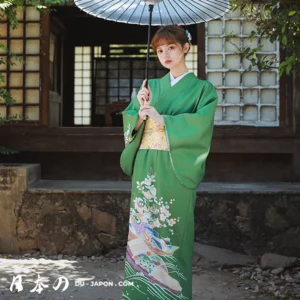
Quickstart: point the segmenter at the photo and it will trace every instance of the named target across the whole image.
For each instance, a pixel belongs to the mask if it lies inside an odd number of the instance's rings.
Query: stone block
[[[194,247],[194,260],[197,254],[200,261],[197,264],[204,267],[220,267],[218,266],[229,267],[244,266],[250,264],[256,264],[256,258],[249,256],[233,252],[233,251],[229,250],[202,244],[195,242]]]
[[[56,255],[60,253],[70,255],[84,255],[88,256],[101,254],[103,247],[99,242],[96,237],[93,236],[93,232],[91,228],[78,219],[78,215],[73,211],[52,211],[54,212],[49,212],[43,215],[41,221],[40,219],[41,226],[38,233],[38,246],[42,254],[47,255]]]
[[[105,248],[105,249],[109,250],[110,249],[116,248],[118,243],[117,238],[118,237],[105,233],[99,233],[97,236],[98,239]]]
[[[91,221],[92,215],[91,207],[90,209],[87,205],[83,204],[79,207],[77,207],[77,211],[79,215],[84,221],[89,221],[90,219]]]
[[[93,224],[99,231],[113,235],[116,235],[117,229],[116,231],[117,226],[116,224],[117,222],[116,217],[106,212],[99,210],[95,208],[92,208],[92,222]]]
[[[296,263],[298,259],[295,257],[290,257],[279,255],[272,253],[265,253],[261,258],[260,264],[262,269],[267,269],[272,268],[270,269],[286,268],[291,266]]]
[[[5,253],[19,253],[19,243],[18,239],[17,226],[20,210],[22,206],[23,193],[27,190],[28,186],[36,182],[40,177],[40,165],[16,164],[0,164],[0,210],[1,214],[0,223],[0,252]]]

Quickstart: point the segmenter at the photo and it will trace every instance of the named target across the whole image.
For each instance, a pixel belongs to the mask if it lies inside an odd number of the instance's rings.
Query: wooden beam
[[[2,127],[0,130],[0,140],[6,147],[25,152],[117,152],[121,152],[124,147],[123,128],[71,128],[23,127]],[[214,153],[271,153],[280,154],[285,153],[290,154],[294,154],[297,149],[295,145],[295,141],[300,141],[300,135],[296,136],[292,134],[279,134],[275,131],[260,136],[256,133],[251,134],[240,134],[242,133],[228,135],[215,131],[212,143],[211,152]],[[295,169],[298,165],[299,157],[294,156],[296,160]]]
[[[40,63],[41,88],[40,117],[40,124],[46,126],[49,124],[49,93],[50,85],[49,62],[50,40],[50,14],[45,12],[42,16],[41,42]]]
[[[198,52],[198,77],[203,80],[207,79],[206,78],[206,74],[205,57],[206,53],[205,52],[205,24],[203,23],[197,25],[197,32]]]
[[[279,118],[280,126],[283,127],[287,125],[287,114],[286,110],[288,101],[287,100],[286,85],[287,87],[286,81],[287,83],[286,76],[284,76],[280,78],[280,93],[279,98],[280,96],[279,105],[279,114],[280,114]]]
[[[300,88],[299,84],[300,80],[300,72],[295,70],[293,73],[293,116],[294,114],[293,119],[294,131],[297,135],[298,134],[300,133]]]
[[[297,182],[300,182],[300,139],[298,140],[296,140],[294,146],[293,163],[293,169],[294,177]]]

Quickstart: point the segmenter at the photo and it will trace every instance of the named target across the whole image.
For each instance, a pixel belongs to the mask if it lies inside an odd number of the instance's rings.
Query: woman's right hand
[[[149,89],[147,88],[146,87],[146,79],[143,81],[142,88],[139,92],[138,91],[137,98],[140,104],[140,106],[149,105],[152,99],[152,94],[149,86],[148,85]]]
[[[146,107],[144,105],[142,106],[140,106],[139,114],[139,118],[142,120],[146,120],[147,117],[146,112],[146,111],[141,108]]]

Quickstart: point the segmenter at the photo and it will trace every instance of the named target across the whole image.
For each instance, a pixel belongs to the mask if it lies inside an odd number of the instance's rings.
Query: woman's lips
[[[168,64],[172,62],[171,60],[166,60],[165,63]]]

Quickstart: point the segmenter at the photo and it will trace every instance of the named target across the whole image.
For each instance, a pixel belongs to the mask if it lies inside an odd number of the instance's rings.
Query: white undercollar
[[[175,85],[176,83],[180,81],[183,77],[190,73],[192,73],[192,71],[189,71],[185,73],[176,78],[174,78],[174,77],[171,73],[170,71],[170,80],[171,86]]]

